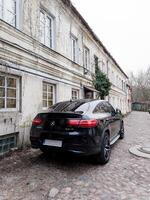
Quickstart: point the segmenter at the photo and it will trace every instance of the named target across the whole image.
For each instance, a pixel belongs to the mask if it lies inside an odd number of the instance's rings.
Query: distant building
[[[107,98],[115,108],[120,108],[124,114],[130,111],[130,105],[128,88],[127,86],[128,80],[127,76],[89,26],[69,0],[40,0],[36,1],[30,0],[0,0],[0,155],[15,146],[20,146],[29,143],[29,133],[31,122],[36,113],[47,108],[56,102],[70,99],[87,98],[95,98],[97,91],[93,88],[92,81],[92,75],[95,71],[95,66],[97,62],[101,70],[106,73],[112,83],[112,87],[110,94]]]

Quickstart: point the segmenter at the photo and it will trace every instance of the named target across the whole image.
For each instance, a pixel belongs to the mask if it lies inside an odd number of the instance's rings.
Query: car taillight
[[[80,127],[90,128],[98,126],[97,125],[97,120],[93,119],[94,120],[81,120],[79,124],[80,124]]]
[[[42,123],[42,119],[40,118],[36,118],[32,121],[32,125],[40,125]]]
[[[90,120],[68,120],[67,125],[70,126],[74,127],[89,128],[96,127],[97,125],[97,120],[93,119],[88,119]]]

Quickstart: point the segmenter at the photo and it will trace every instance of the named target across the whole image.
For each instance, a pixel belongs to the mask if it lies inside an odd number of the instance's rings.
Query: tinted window
[[[115,111],[113,107],[111,106],[112,105],[107,102],[105,102],[106,105],[110,113],[115,113]]]
[[[103,103],[99,103],[95,108],[93,112],[94,113],[105,113],[106,111],[106,109]]]
[[[61,102],[54,105],[49,108],[49,111],[56,112],[85,112],[87,111],[89,107],[89,103],[86,103],[86,101],[68,101],[64,102]]]
[[[111,111],[109,104],[107,102],[103,102],[105,112],[108,113],[112,112]]]
[[[94,113],[110,113],[114,112],[114,110],[112,106],[107,102],[102,102],[98,104],[95,108],[93,112]]]

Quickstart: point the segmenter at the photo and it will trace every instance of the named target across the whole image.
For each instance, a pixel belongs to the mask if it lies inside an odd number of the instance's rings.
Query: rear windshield
[[[70,112],[85,113],[89,108],[89,103],[81,101],[68,101],[66,102],[62,102],[54,104],[54,105],[49,108],[49,111],[54,112]]]

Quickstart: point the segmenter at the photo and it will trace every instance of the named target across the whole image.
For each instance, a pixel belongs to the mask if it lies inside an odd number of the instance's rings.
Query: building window
[[[121,81],[122,85],[122,89],[124,92],[124,84],[123,80]]]
[[[99,63],[98,58],[95,54],[94,56],[94,60],[95,69],[96,71],[96,68],[100,67],[98,65]],[[93,71],[94,71],[94,70],[93,69]]]
[[[72,90],[72,100],[80,99],[79,98],[79,90],[73,89]]]
[[[1,19],[5,21],[11,25],[15,27],[17,26],[16,15],[17,15],[16,10],[17,12],[17,6],[18,0],[0,0],[0,19]]]
[[[85,47],[84,46],[83,58],[83,62],[84,68],[89,69],[89,49]]]
[[[8,109],[12,110],[14,109],[18,109],[19,105],[19,79],[15,77],[11,76],[6,76],[0,75],[0,110],[3,109]]]
[[[8,152],[13,148],[17,147],[17,133],[15,133],[13,134],[0,137],[0,156],[3,155]]]
[[[49,15],[44,11],[42,11],[44,10],[40,11],[40,42],[49,47],[52,48],[54,47],[54,18]]]
[[[71,34],[71,57],[72,61],[77,62],[77,39],[73,36]]]
[[[54,85],[47,83],[43,83],[43,108],[48,108],[52,105],[54,104],[55,100],[55,94],[54,96],[55,89]]]
[[[126,84],[127,83],[123,82],[123,91],[126,92]]]
[[[2,19],[3,15],[3,0],[0,0],[0,19]]]

